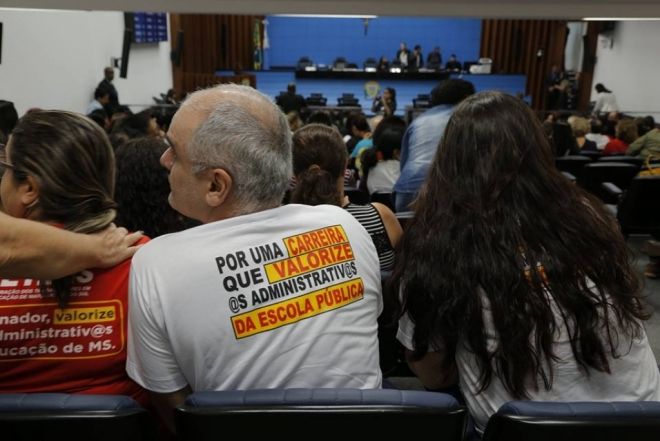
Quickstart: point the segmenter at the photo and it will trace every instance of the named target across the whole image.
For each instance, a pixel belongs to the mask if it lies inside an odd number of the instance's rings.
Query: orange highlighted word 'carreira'
[[[289,256],[293,257],[299,255],[315,250],[338,244],[347,242],[346,233],[341,225],[336,225],[288,237],[283,239],[285,245],[288,251]]]
[[[352,280],[331,286],[285,301],[262,307],[249,312],[234,316],[231,319],[236,338],[239,339],[278,328],[290,324],[342,307],[362,299],[364,295],[364,286],[361,278]]]

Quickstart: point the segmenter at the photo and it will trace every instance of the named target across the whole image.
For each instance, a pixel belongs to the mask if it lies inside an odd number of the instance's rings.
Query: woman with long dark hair
[[[400,243],[393,278],[400,291],[402,309],[398,337],[407,349],[410,366],[428,388],[448,387],[458,379],[478,429],[483,429],[490,415],[504,403],[514,399],[549,400],[660,400],[660,374],[641,322],[650,317],[640,297],[640,284],[631,264],[629,252],[613,218],[596,199],[565,179],[554,167],[552,151],[536,117],[520,99],[495,91],[476,94],[459,105],[449,122],[411,220]]]

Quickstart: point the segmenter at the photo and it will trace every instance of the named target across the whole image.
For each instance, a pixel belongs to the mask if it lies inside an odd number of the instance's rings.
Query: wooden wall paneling
[[[504,43],[509,49],[510,54],[507,58],[506,69],[509,71],[514,71],[516,62],[516,48],[514,44],[514,39],[516,24],[515,20],[507,20],[507,29],[505,34]]]
[[[170,14],[169,18],[170,22],[170,39],[172,50],[176,50],[175,46],[177,39],[177,35],[181,27],[181,22],[179,14]],[[177,94],[177,96],[181,97],[182,85],[182,74],[181,76],[182,69],[181,65],[177,66],[172,63],[173,87]]]
[[[263,20],[263,16],[248,16],[205,14],[170,14],[170,34],[172,43],[176,41],[176,35],[180,28],[184,33],[184,49],[182,55],[181,66],[172,66],[174,88],[180,97],[187,93],[226,80],[215,76],[216,70],[248,70],[253,68],[253,19]],[[246,78],[246,76],[228,77],[254,84],[254,78]]]
[[[532,106],[537,109],[542,109],[545,104],[545,91],[544,82],[552,64],[562,65],[566,33],[564,21],[551,20],[484,20],[482,24],[481,57],[493,57],[493,68],[495,73],[508,74],[517,74],[524,73],[527,77],[527,87],[525,93],[532,96]],[[538,51],[542,49],[542,56],[538,56]]]

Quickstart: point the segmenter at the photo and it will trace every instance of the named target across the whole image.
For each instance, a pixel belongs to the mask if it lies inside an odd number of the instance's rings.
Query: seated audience
[[[631,143],[626,152],[627,155],[636,155],[645,158],[649,156],[660,156],[660,129],[654,127],[648,132]]]
[[[353,150],[350,155],[351,165],[355,167],[360,173],[362,169],[361,164],[361,156],[364,151],[371,148],[373,145],[372,134],[372,130],[366,118],[363,114],[357,114],[352,119],[352,135],[360,139]]]
[[[626,118],[621,120],[616,124],[615,133],[615,138],[610,141],[605,147],[603,153],[606,155],[625,154],[630,144],[638,138],[637,125],[633,119]]]
[[[562,156],[575,155],[579,154],[580,150],[570,125],[565,121],[556,121],[558,122],[550,123],[546,122],[543,126],[545,133],[553,149],[554,154],[558,157]]]
[[[303,122],[299,114],[295,111],[291,111],[286,114],[288,123],[291,131],[293,132],[303,126]]]
[[[601,120],[593,116],[590,120],[590,132],[585,135],[585,139],[595,142],[597,149],[601,151],[604,150],[605,146],[610,142],[611,138],[603,133],[604,128]]]
[[[97,109],[88,114],[87,117],[97,123],[106,133],[110,128],[111,121],[106,112],[102,107],[101,109]]]
[[[117,225],[125,227],[130,231],[143,231],[149,238],[155,238],[161,235],[180,231],[186,228],[186,223],[183,217],[169,206],[167,201],[170,190],[167,171],[160,165],[159,159],[169,146],[159,137],[141,137],[129,141],[117,148],[115,153],[116,161],[116,183],[115,200],[117,204],[117,217],[115,221]]]
[[[598,151],[596,143],[586,138],[586,134],[590,131],[590,125],[589,121],[585,118],[574,116],[568,117],[568,122],[572,130],[573,135],[576,141],[578,149],[581,151]]]
[[[4,100],[0,100],[0,143],[5,144],[11,132],[17,123],[18,119],[18,114],[14,105],[13,102],[8,101]]]
[[[268,97],[248,86],[225,84],[190,94],[178,110],[166,135],[170,145],[160,161],[170,172],[170,205],[176,210],[205,224],[182,232],[161,236],[142,247],[134,257],[131,272],[127,371],[131,377],[153,393],[154,403],[167,422],[173,422],[171,412],[192,391],[311,387],[380,388],[382,375],[379,366],[377,318],[382,308],[378,256],[367,232],[347,211],[331,206],[280,205],[291,175],[291,134],[285,116]]]
[[[136,114],[129,114],[121,118],[114,121],[110,132],[110,141],[115,149],[132,139],[143,137],[162,137],[163,133],[158,125],[157,120],[153,115],[149,108]]]
[[[308,118],[306,122],[308,124],[316,123],[325,125],[333,127],[334,125],[333,119],[331,115],[326,111],[321,110],[317,110],[312,113]]]
[[[302,109],[306,108],[306,102],[303,96],[296,93],[296,86],[293,82],[287,85],[287,91],[279,95],[276,99],[276,103],[282,110],[286,115],[290,112],[296,112],[300,114]]]
[[[5,392],[51,392],[130,395],[142,404],[148,404],[148,397],[145,391],[128,377],[125,372],[129,260],[106,270],[86,270],[74,275],[53,280],[5,279],[0,282],[0,304],[3,316],[12,319],[0,322],[0,333],[16,337],[0,339],[0,391]],[[11,216],[39,221],[71,231],[90,234],[106,229],[115,218],[114,185],[114,161],[112,148],[105,133],[92,121],[78,114],[58,111],[42,111],[28,114],[19,120],[0,161],[4,169],[0,189],[0,194],[5,212]],[[33,317],[24,322],[21,317]]]
[[[395,117],[384,118],[374,131],[374,147],[363,154],[362,163],[366,185],[369,194],[373,194],[377,192],[388,193],[392,193],[394,185],[400,176],[400,165],[399,158],[403,136],[405,131],[405,123],[402,119]]]
[[[537,118],[524,102],[500,92],[482,92],[464,100],[452,115],[431,170],[399,248],[393,277],[401,293],[402,316],[399,323],[398,340],[406,347],[409,365],[427,388],[436,389],[459,383],[478,430],[483,431],[489,417],[510,400],[567,401],[660,401],[660,373],[642,323],[651,316],[640,293],[640,284],[625,242],[614,219],[597,199],[565,179],[555,167],[552,152]]]
[[[370,234],[379,256],[381,271],[391,271],[394,261],[394,249],[402,233],[400,224],[390,209],[379,203],[360,205],[352,204],[344,194],[344,176],[347,160],[347,153],[341,136],[337,130],[320,125],[307,125],[293,134],[293,169],[296,180],[296,186],[292,191],[291,202],[310,205],[330,204],[342,207],[354,216]]]
[[[401,162],[401,174],[395,186],[396,197],[395,206],[397,212],[410,210],[419,190],[424,183],[446,125],[456,105],[475,92],[474,85],[468,81],[460,79],[449,79],[441,82],[431,91],[431,103],[432,107],[413,120],[408,127],[402,142],[400,162]]]
[[[97,88],[94,93],[94,99],[90,103],[87,108],[86,114],[90,114],[97,110],[105,110],[105,108],[110,102],[110,95],[108,89]]]
[[[643,136],[650,131],[655,128],[655,121],[653,116],[647,115],[649,116],[636,118],[635,121],[638,127],[638,132],[639,136]]]

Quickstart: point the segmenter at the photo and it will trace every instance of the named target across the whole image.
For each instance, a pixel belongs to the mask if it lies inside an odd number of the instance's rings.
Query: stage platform
[[[389,74],[384,78],[379,78],[376,72],[370,76],[358,78],[341,78],[342,74],[338,72],[329,72],[341,76],[323,74],[324,78],[313,78],[321,72],[300,72],[297,79],[295,70],[288,71],[253,71],[245,72],[256,76],[257,89],[274,99],[281,92],[285,91],[288,83],[295,83],[297,87],[297,93],[307,97],[314,93],[322,93],[327,99],[327,106],[336,106],[342,94],[351,93],[358,99],[363,111],[367,114],[371,114],[372,99],[367,96],[365,90],[375,87],[381,90],[387,87],[392,87],[396,90],[397,108],[396,114],[404,118],[406,106],[412,106],[412,100],[420,94],[430,94],[431,90],[444,78],[461,78],[473,83],[477,91],[492,90],[499,90],[513,95],[520,94],[524,96],[526,87],[526,75],[470,74],[448,73],[442,71],[434,72],[423,72],[424,77],[430,74],[431,78],[420,79],[418,75],[423,73]],[[233,75],[233,72],[219,71],[215,73],[220,76]],[[359,72],[364,76],[367,72]],[[356,72],[350,72],[353,76]]]

